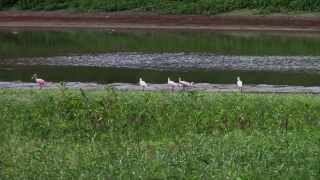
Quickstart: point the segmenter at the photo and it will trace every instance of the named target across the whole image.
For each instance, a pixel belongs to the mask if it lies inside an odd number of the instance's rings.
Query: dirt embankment
[[[320,16],[301,16],[279,15],[275,14],[271,15],[248,16],[242,15],[213,15],[209,16],[197,15],[160,15],[145,13],[127,13],[123,12],[111,13],[70,13],[61,11],[47,12],[17,11],[0,11],[0,28],[16,27],[29,28],[95,28],[134,29],[151,29],[186,30],[242,30],[265,31],[275,31],[314,32],[320,32]]]

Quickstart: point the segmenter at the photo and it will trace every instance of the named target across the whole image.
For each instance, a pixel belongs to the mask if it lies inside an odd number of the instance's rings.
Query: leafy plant
[[[160,0],[121,0],[123,1],[111,0],[106,1],[102,0],[13,0],[15,1],[2,0],[0,3],[0,8],[4,9],[16,6],[21,9],[36,10],[36,11],[43,10],[57,10],[66,9],[73,12],[101,12],[105,11],[109,12],[120,11],[125,11],[129,10],[134,11],[139,11],[152,12],[166,14],[215,14],[243,10],[251,10],[255,13],[285,13],[298,11],[320,12],[320,2],[317,0],[263,0],[200,0],[197,1],[193,0],[166,1]]]
[[[320,175],[317,155],[320,149],[318,134],[320,127],[319,119],[320,115],[320,97],[312,95],[225,93],[205,93],[196,91],[182,92],[144,92],[120,91],[108,86],[103,90],[70,90],[65,83],[60,83],[60,90],[24,90],[0,89],[0,103],[4,105],[0,110],[0,126],[1,130],[0,153],[1,157],[0,166],[1,172],[0,177],[4,179],[44,179],[48,178],[79,179],[97,179],[101,178],[114,179],[134,179],[138,178],[149,179],[183,178],[188,179],[235,179],[239,178],[256,179],[302,179],[315,178]]]

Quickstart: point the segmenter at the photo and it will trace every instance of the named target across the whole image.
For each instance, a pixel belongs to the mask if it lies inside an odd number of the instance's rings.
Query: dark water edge
[[[320,93],[320,87],[314,87],[292,86],[285,86],[269,85],[262,84],[258,85],[244,85],[242,92],[245,93],[307,93],[316,94]],[[67,82],[65,87],[69,89],[74,89],[97,90],[104,90],[108,86],[113,87],[118,90],[139,91],[143,91],[139,84],[123,83],[102,84],[94,83],[69,82]],[[187,91],[195,90],[205,92],[240,92],[239,88],[234,84],[215,84],[201,83],[197,83],[187,89]],[[0,82],[0,88],[23,89],[45,90],[48,89],[60,89],[60,83],[53,83],[49,82],[46,86],[41,89],[37,83],[10,82],[9,82]],[[172,92],[171,88],[166,84],[148,84],[145,90],[146,92],[151,91],[161,91],[163,90]],[[174,89],[174,92],[185,92],[182,88],[179,87]]]
[[[261,84],[280,85],[303,86],[318,86],[320,77],[320,56],[237,56],[223,55],[208,53],[138,53],[113,53],[93,54],[46,57],[6,59],[0,61],[0,81],[12,81],[31,82],[30,79],[34,74],[38,74],[38,77],[51,82],[80,82],[87,83],[94,82],[102,84],[119,83],[137,83],[139,78],[143,78],[147,83],[158,84],[166,83],[168,77],[176,81],[180,77],[185,80],[197,83],[224,84],[230,84],[235,83],[237,77],[241,77],[245,84]]]
[[[315,56],[320,55],[320,35],[316,33],[314,34],[267,34],[259,32],[219,32],[211,33],[189,32],[149,32],[114,32],[87,30],[47,31],[41,31],[37,30],[31,31],[6,31],[0,30],[0,50],[1,58],[10,58],[18,54],[22,54],[25,58],[30,53],[39,53],[44,56],[53,54],[55,55],[63,53],[101,53],[124,52],[175,53],[183,52],[188,53],[210,53],[234,55],[238,55],[261,56],[265,55],[280,56],[302,56],[311,55]]]
[[[289,72],[272,72],[250,71],[191,71],[187,72],[175,71],[166,71],[146,70],[136,69],[114,68],[88,67],[75,67],[45,66],[27,66],[29,67],[16,68],[0,69],[0,81],[30,83],[35,82],[30,78],[36,73],[38,77],[47,81],[57,83],[64,81],[65,82],[71,82],[94,83],[102,84],[123,83],[138,83],[140,78],[141,78],[148,83],[155,84],[163,84],[167,82],[167,78],[170,78],[174,81],[178,81],[179,76],[186,81],[198,83],[221,84],[231,84],[236,83],[237,77],[241,77],[242,81],[246,84],[251,84],[255,85],[259,84],[278,85],[303,86],[318,86],[319,84],[320,74],[299,73]]]

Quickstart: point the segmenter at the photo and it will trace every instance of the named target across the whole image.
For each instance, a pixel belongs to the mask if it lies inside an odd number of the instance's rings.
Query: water
[[[314,34],[292,34],[288,35],[280,34],[245,33],[119,33],[112,33],[101,31],[18,31],[14,34],[10,31],[0,30],[0,81],[13,81],[32,82],[31,77],[36,72],[39,77],[51,82],[87,82],[110,83],[120,82],[137,84],[140,77],[148,82],[157,84],[166,83],[168,77],[176,81],[180,77],[186,80],[201,83],[228,84],[235,83],[238,76],[247,84],[261,84],[307,86],[318,86],[320,75],[320,35]]]

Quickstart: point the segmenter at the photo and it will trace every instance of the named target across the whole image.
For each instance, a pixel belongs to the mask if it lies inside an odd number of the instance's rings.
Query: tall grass
[[[1,140],[0,142],[1,168],[0,179],[158,179],[315,179],[320,176],[320,140],[318,134],[320,127],[320,96],[308,95],[250,94],[240,93],[203,93],[195,91],[170,93],[166,91],[158,92],[140,92],[118,91],[110,87],[103,91],[68,90],[62,82],[60,90],[22,90],[0,89],[1,116],[0,125]]]
[[[71,11],[82,12],[102,12],[107,11],[107,12],[131,10],[135,11],[152,12],[167,14],[214,14],[228,12],[243,9],[254,10],[258,13],[266,13],[277,12],[284,13],[292,11],[299,11],[320,12],[320,2],[317,0],[120,0],[122,1],[114,0],[2,0],[0,3],[0,8],[4,9],[6,8],[15,7],[19,9],[38,10],[50,10],[67,9]]]

